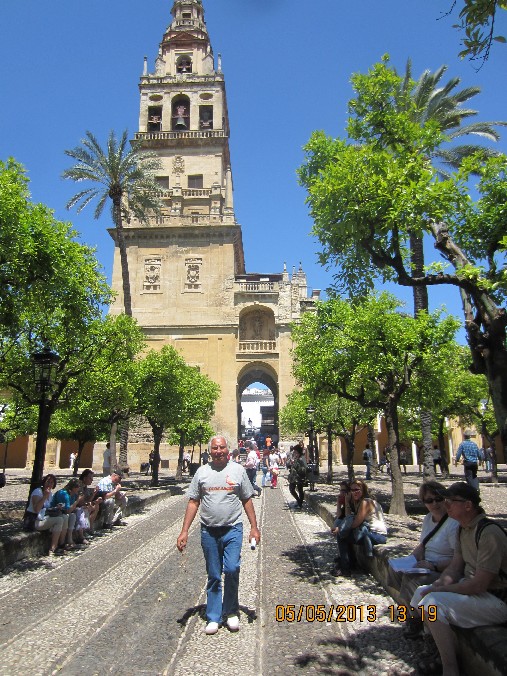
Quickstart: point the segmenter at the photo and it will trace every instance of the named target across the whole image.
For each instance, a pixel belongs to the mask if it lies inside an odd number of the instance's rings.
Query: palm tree
[[[134,143],[128,148],[128,133],[126,129],[118,142],[113,130],[109,134],[106,151],[102,148],[93,134],[87,131],[81,145],[64,153],[78,161],[76,165],[64,171],[62,176],[77,182],[87,181],[96,184],[76,194],[66,205],[68,210],[77,205],[78,213],[94,199],[98,199],[94,215],[97,220],[100,216],[109,197],[112,202],[112,216],[116,232],[116,240],[120,254],[125,315],[132,316],[132,306],[127,253],[122,222],[129,219],[131,214],[141,222],[146,222],[150,215],[159,215],[162,206],[158,197],[160,190],[156,182],[154,172],[160,168],[160,161],[157,155],[143,150],[139,144]],[[121,466],[127,467],[128,419],[121,428],[119,461]],[[110,442],[115,462],[116,430],[117,424],[113,423],[111,430]]]
[[[413,120],[423,125],[429,122],[435,122],[441,131],[446,134],[446,140],[450,142],[470,135],[496,142],[501,137],[495,127],[507,125],[506,121],[475,122],[468,124],[462,124],[465,120],[478,114],[477,110],[461,107],[482,91],[479,87],[468,87],[455,92],[462,79],[458,77],[451,78],[443,87],[440,83],[448,67],[443,65],[433,73],[428,70],[424,71],[415,83],[412,79],[412,68],[410,58],[407,62],[402,88],[404,94],[409,93],[412,101],[415,105]],[[463,159],[479,151],[483,152],[485,157],[496,156],[501,153],[473,142],[446,148],[437,147],[430,158],[437,163],[437,168],[442,178],[447,178],[450,174],[449,169],[458,169]]]
[[[122,222],[132,216],[145,223],[150,215],[160,213],[159,189],[153,173],[160,168],[160,161],[155,154],[142,150],[138,143],[128,147],[128,134],[126,129],[118,142],[113,130],[109,134],[106,150],[102,148],[93,134],[87,131],[81,145],[71,150],[65,150],[65,154],[77,160],[77,164],[63,172],[62,177],[78,182],[87,181],[97,185],[89,187],[73,196],[66,205],[68,210],[77,205],[78,214],[94,199],[99,199],[93,216],[97,219],[100,217],[108,198],[112,200],[112,216],[116,232],[116,240],[120,254],[125,315],[132,316],[132,308],[127,253]]]
[[[473,97],[480,93],[480,87],[469,87],[456,91],[461,81],[459,77],[451,78],[443,87],[439,84],[448,68],[444,64],[433,73],[426,69],[414,84],[411,75],[411,61],[408,59],[401,89],[401,100],[407,100],[407,93],[414,104],[413,113],[413,120],[422,126],[429,122],[436,123],[441,131],[445,133],[447,141],[452,142],[467,136],[477,136],[490,141],[496,141],[501,137],[495,127],[500,126],[507,126],[507,121],[461,123],[478,114],[478,111],[463,106]],[[442,179],[450,176],[450,170],[459,168],[462,160],[479,151],[486,157],[498,155],[493,149],[474,143],[468,143],[445,148],[437,147],[430,157]],[[433,477],[432,448],[431,415],[430,411],[421,411],[421,427],[424,449],[424,473],[426,477]],[[415,232],[410,235],[410,251],[412,274],[416,277],[424,277],[424,258],[423,237]],[[429,310],[427,286],[413,286],[414,314]]]

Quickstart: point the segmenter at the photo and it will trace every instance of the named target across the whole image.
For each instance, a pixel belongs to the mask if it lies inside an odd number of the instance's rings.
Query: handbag
[[[57,517],[62,515],[63,513],[63,509],[59,507],[50,507],[45,509],[45,515],[49,516],[50,517]]]
[[[35,531],[35,526],[37,518],[37,513],[26,511],[23,518],[23,530],[28,532]]]

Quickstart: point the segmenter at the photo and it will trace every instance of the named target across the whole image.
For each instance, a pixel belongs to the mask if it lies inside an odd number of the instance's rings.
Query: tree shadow
[[[347,641],[339,637],[323,639],[317,642],[315,649],[295,658],[294,663],[296,667],[307,669],[323,674],[331,674],[335,676],[346,676],[368,672],[379,671],[384,667],[378,664],[379,659],[391,662],[389,676],[405,676],[415,673],[415,666],[420,646],[413,648],[409,647],[401,636],[399,627],[393,626],[369,624],[366,628],[368,633],[360,632]],[[402,660],[406,666],[397,666],[391,663],[395,660]],[[385,649],[385,655],[382,654]]]

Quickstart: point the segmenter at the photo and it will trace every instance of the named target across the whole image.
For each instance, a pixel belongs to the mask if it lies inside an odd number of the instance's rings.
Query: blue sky
[[[298,186],[295,171],[303,160],[302,148],[313,130],[322,129],[332,136],[344,135],[352,72],[364,72],[387,52],[400,72],[411,56],[414,76],[447,63],[449,76],[460,75],[463,86],[479,85],[483,92],[474,99],[474,107],[480,111],[480,120],[507,119],[507,46],[495,45],[490,60],[478,73],[475,65],[458,59],[459,35],[452,27],[456,17],[438,19],[451,5],[451,0],[359,0],[355,2],[335,0],[204,0],[206,19],[215,55],[221,52],[228,97],[236,217],[243,227],[247,271],[279,272],[286,260],[289,270],[301,260],[311,287],[324,289],[331,284],[331,273],[317,263],[318,244],[309,235],[311,227],[303,189]],[[160,40],[170,19],[171,0],[5,0],[0,3],[0,82],[3,104],[0,108],[0,159],[12,156],[25,165],[30,175],[33,200],[46,202],[61,220],[72,220],[84,241],[94,247],[106,274],[110,280],[114,244],[105,230],[110,226],[109,212],[98,222],[93,219],[93,209],[80,214],[65,211],[65,203],[77,190],[76,185],[59,178],[63,169],[70,165],[63,150],[77,145],[87,129],[103,141],[110,129],[137,131],[139,105],[138,84],[145,54],[152,69]],[[457,291],[443,287],[430,291],[433,308],[442,304],[461,316]],[[498,33],[507,34],[507,12],[501,12],[497,21]],[[507,130],[497,147],[507,153]],[[396,292],[411,304],[411,293]]]

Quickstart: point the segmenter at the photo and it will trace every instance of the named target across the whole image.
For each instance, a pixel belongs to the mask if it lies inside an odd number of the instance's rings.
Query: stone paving
[[[283,477],[277,490],[267,489],[254,501],[262,534],[261,546],[252,552],[247,544],[248,526],[246,521],[240,588],[241,630],[235,635],[222,628],[216,636],[204,636],[205,569],[199,541],[198,521],[191,530],[187,555],[181,556],[174,547],[187,500],[184,495],[171,496],[128,518],[128,526],[95,536],[92,545],[59,559],[45,557],[16,564],[0,578],[0,630],[2,675],[93,674],[112,672],[122,675],[149,674],[223,675],[232,674],[356,674],[398,676],[414,674],[420,646],[404,641],[399,624],[393,621],[389,609],[392,601],[370,576],[358,573],[349,579],[333,578],[330,572],[336,548],[327,523],[307,507],[296,511]],[[401,550],[413,546],[423,513],[415,514],[415,494],[421,478],[414,472],[407,477],[409,516],[403,519],[388,516],[391,544],[398,544]],[[485,484],[480,489],[486,509],[491,515],[504,516],[506,488],[504,472],[499,487]],[[309,502],[330,521],[338,487],[317,483],[318,491],[309,495]],[[389,491],[389,480],[384,477],[370,482],[383,502]],[[0,495],[13,502],[19,485]]]

